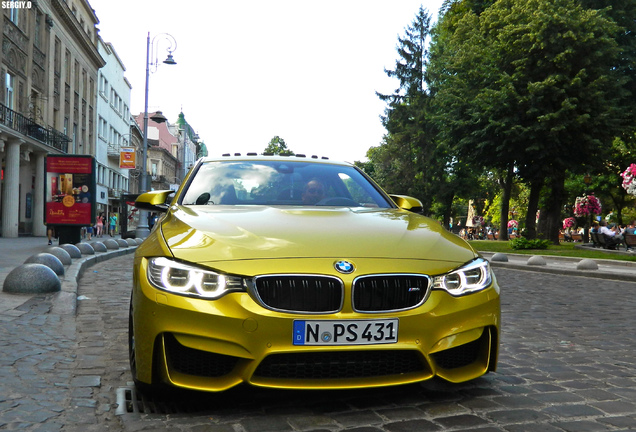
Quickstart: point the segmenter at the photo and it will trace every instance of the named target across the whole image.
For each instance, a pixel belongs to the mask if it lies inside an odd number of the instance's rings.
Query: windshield
[[[378,190],[355,167],[330,164],[295,161],[217,161],[204,163],[196,171],[179,201],[184,205],[293,205],[363,207],[388,208],[393,207]]]

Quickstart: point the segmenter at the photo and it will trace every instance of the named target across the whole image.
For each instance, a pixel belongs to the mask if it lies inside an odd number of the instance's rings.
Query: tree
[[[429,95],[425,84],[424,71],[428,55],[427,46],[429,41],[431,28],[431,15],[421,6],[415,18],[405,30],[405,35],[398,38],[397,50],[399,57],[393,70],[384,69],[387,75],[398,80],[399,86],[393,93],[388,95],[377,93],[378,97],[387,104],[382,121],[387,131],[380,146],[370,149],[367,155],[374,168],[376,179],[386,189],[415,196],[422,201],[424,213],[429,213],[443,176],[447,161],[437,147],[434,126],[429,117]]]
[[[292,150],[288,149],[286,144],[284,140],[278,136],[274,136],[270,141],[267,147],[265,148],[264,153],[276,155],[287,156],[292,156],[295,154]]]
[[[576,0],[499,0],[478,16],[469,11],[441,29],[431,49],[431,85],[439,118],[445,122],[444,139],[453,145],[461,157],[473,159],[485,167],[505,173],[506,187],[511,187],[513,176],[518,175],[534,187],[536,193],[546,180],[550,187],[542,214],[546,219],[544,236],[556,243],[561,222],[561,212],[565,197],[564,183],[566,170],[581,171],[603,159],[605,147],[620,130],[626,118],[620,107],[628,94],[623,87],[625,79],[614,68],[619,51],[614,36],[618,30],[616,24],[598,11],[585,9]],[[506,229],[507,217],[503,208],[508,195],[502,201],[502,232]]]

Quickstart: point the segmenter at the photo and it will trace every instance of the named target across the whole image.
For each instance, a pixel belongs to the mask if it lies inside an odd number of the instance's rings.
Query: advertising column
[[[95,159],[88,155],[50,155],[46,157],[45,168],[46,173],[45,190],[45,223],[48,228],[53,228],[60,244],[70,243],[75,244],[81,242],[81,228],[92,225],[95,219],[95,189],[96,185],[95,170]]]

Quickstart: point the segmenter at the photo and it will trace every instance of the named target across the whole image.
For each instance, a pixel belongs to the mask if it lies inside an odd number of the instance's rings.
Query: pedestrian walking
[[[96,237],[102,237],[103,233],[104,225],[104,218],[103,214],[101,214],[97,216],[96,221],[96,234],[95,232]]]

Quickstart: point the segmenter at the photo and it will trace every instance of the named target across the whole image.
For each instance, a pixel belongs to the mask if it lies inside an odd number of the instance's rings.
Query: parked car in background
[[[459,237],[447,231],[437,222],[413,211],[422,206],[417,199],[396,195],[389,196],[363,172],[351,164],[310,157],[285,157],[254,155],[199,159],[177,191],[154,191],[140,195],[135,206],[163,213],[151,235],[136,249],[130,313],[129,347],[132,376],[142,392],[170,386],[186,389],[219,392],[243,383],[264,387],[296,389],[342,389],[385,386],[418,382],[437,377],[453,382],[469,381],[496,369],[500,330],[499,288],[488,262]]]

